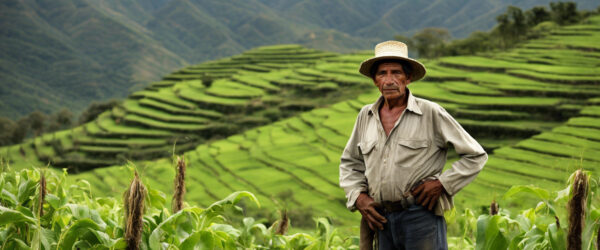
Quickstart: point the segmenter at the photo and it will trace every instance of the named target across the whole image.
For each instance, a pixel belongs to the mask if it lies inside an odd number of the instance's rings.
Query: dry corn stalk
[[[279,222],[277,226],[276,234],[283,235],[284,235],[287,233],[289,222],[287,212],[285,209],[279,212],[281,217]]]
[[[125,239],[127,243],[127,249],[131,249],[138,250],[142,234],[143,225],[144,202],[146,193],[146,189],[140,180],[136,170],[134,178],[131,183],[128,190],[124,193],[125,225]]]
[[[490,205],[490,215],[494,215],[498,214],[499,208],[498,204],[494,199]]]
[[[600,226],[598,229],[596,243],[596,249],[600,249]]]
[[[569,215],[569,224],[567,240],[567,249],[572,250],[577,249],[581,249],[582,245],[582,231],[584,227],[584,221],[587,198],[588,180],[587,175],[580,170],[577,170],[572,184],[571,191],[572,196],[568,203],[567,207]]]
[[[46,185],[46,181],[45,174],[43,171],[39,173],[41,174],[40,178],[39,186],[40,188],[38,205],[39,216],[42,217],[43,215],[43,203],[44,205],[45,197],[47,192]]]
[[[174,193],[172,201],[172,209],[173,213],[180,211],[183,207],[183,198],[185,194],[185,178],[186,166],[184,158],[177,156],[177,170],[176,177],[174,181]]]

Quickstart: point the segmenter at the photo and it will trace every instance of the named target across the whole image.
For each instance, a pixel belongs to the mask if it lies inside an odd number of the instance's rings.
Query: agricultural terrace
[[[176,153],[184,151],[188,164],[187,201],[204,206],[234,191],[247,190],[257,195],[264,207],[273,209],[287,207],[293,223],[302,226],[303,220],[314,210],[321,216],[330,216],[336,223],[347,225],[355,223],[358,215],[345,211],[343,191],[338,186],[338,170],[339,158],[360,108],[376,99],[378,93],[369,80],[357,74],[358,63],[371,55],[365,54],[335,55],[287,45],[256,49],[235,57],[187,68],[165,77],[165,81],[133,94],[120,108],[104,114],[95,121],[76,129],[35,138],[24,144],[0,149],[1,153],[19,167],[38,166],[50,159],[68,159],[66,155],[72,154],[92,168],[95,161],[107,160],[102,165],[110,165],[121,157],[133,160],[151,155],[172,152],[174,135],[185,134],[189,137],[216,134],[230,136],[201,143],[194,140],[176,142]],[[562,187],[568,175],[579,167],[600,174],[600,50],[596,42],[599,35],[600,17],[592,17],[576,28],[584,31],[585,39],[567,32],[571,27],[561,28],[538,40],[529,41],[512,50],[471,56],[447,57],[424,62],[428,69],[428,76],[422,81],[408,85],[416,96],[436,101],[457,118],[464,128],[478,140],[490,154],[489,162],[478,178],[455,197],[458,207],[475,207],[488,204],[492,198],[497,198],[513,185],[533,184],[552,191]],[[120,193],[129,181],[122,166],[95,169],[70,176],[71,180],[86,179],[98,194]],[[158,190],[171,190],[174,171],[170,158],[137,162],[143,181]],[[362,94],[322,108],[312,109],[327,102],[325,93],[341,93],[358,88]],[[295,59],[289,61],[293,67],[285,68],[284,50],[313,51],[294,55]],[[238,133],[227,129],[240,123],[252,124],[254,128]],[[274,115],[288,118],[271,123]],[[449,153],[449,163],[458,158],[454,153]],[[526,200],[514,206],[529,206]],[[297,99],[291,99],[289,92],[294,92]],[[310,110],[303,113],[292,112]]]
[[[368,79],[361,78],[354,69],[332,73],[319,69],[316,65],[329,64],[329,59],[344,60],[342,55],[309,49],[296,45],[277,45],[257,48],[236,56],[187,67],[167,75],[161,81],[150,84],[146,89],[133,93],[118,106],[100,115],[96,120],[74,129],[45,135],[15,146],[2,148],[0,156],[7,159],[17,168],[48,164],[76,172],[107,166],[124,164],[128,160],[149,160],[171,155],[174,147],[178,153],[187,151],[208,140],[225,137],[258,126],[270,123],[293,114],[358,96],[369,84]]]

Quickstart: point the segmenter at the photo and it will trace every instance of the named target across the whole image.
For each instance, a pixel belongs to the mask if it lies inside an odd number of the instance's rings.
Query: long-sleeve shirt
[[[452,196],[473,180],[483,167],[487,159],[487,154],[475,139],[471,137],[449,113],[438,104],[424,99],[415,97],[408,91],[407,107],[396,122],[388,137],[384,131],[379,114],[379,108],[384,100],[381,96],[375,103],[364,106],[359,113],[352,133],[341,157],[340,172],[340,185],[345,191],[347,199],[347,207],[354,212],[356,199],[361,192],[367,192],[376,202],[401,200],[404,194],[410,191],[412,187],[422,180],[434,178],[439,180],[446,191],[439,200],[435,210],[438,215],[444,211],[452,208]],[[442,173],[445,163],[449,143],[451,143],[461,158],[452,164],[451,168]]]

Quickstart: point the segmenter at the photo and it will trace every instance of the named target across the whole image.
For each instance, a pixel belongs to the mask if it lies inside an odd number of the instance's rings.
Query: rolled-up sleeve
[[[345,191],[347,200],[346,207],[352,211],[356,210],[355,204],[356,200],[361,192],[366,192],[368,188],[367,180],[365,176],[365,169],[366,171],[364,160],[358,146],[360,141],[361,122],[366,111],[364,107],[359,114],[355,123],[353,131],[341,157],[341,161],[339,169],[339,177],[340,185]]]
[[[434,117],[437,136],[440,140],[439,143],[446,145],[450,143],[454,146],[456,153],[460,155],[460,159],[452,164],[451,168],[443,172],[439,177],[440,181],[449,195],[453,196],[465,186],[471,182],[483,168],[488,158],[487,154],[478,142],[464,130],[460,124],[444,109],[438,105],[439,110],[438,114]]]

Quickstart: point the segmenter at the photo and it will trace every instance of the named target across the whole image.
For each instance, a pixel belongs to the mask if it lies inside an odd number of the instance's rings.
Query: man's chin
[[[397,93],[387,93],[384,91],[382,95],[383,95],[384,99],[390,101],[388,100],[393,100],[402,98],[402,94],[401,96],[400,94],[396,92]]]

